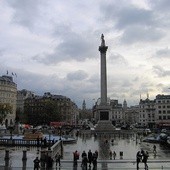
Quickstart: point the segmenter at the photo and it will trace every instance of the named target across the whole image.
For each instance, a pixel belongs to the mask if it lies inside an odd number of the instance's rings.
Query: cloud
[[[67,33],[67,36],[61,35],[59,36],[64,36],[64,39],[61,40],[63,41],[59,43],[56,47],[52,53],[43,53],[32,57],[33,60],[46,64],[55,64],[59,62],[74,60],[79,61],[84,61],[89,58],[96,58],[96,47],[93,39],[88,38],[88,39],[84,37],[85,33],[84,35],[80,35],[73,32],[69,32],[71,33]],[[63,33],[65,32],[64,30]],[[56,37],[57,39],[57,36]]]
[[[122,35],[121,40],[120,38],[121,42],[128,44],[140,42],[140,43],[143,42],[153,42],[158,41],[164,37],[164,33],[159,30],[154,29],[152,28],[136,26],[132,26],[132,27],[127,28]]]
[[[67,79],[73,81],[80,81],[86,79],[88,76],[86,72],[82,70],[78,70],[74,72],[72,72],[67,74]]]
[[[150,0],[149,2],[150,2],[151,7],[157,11],[166,12],[166,13],[170,13],[169,8],[170,10],[170,1],[168,0],[153,0],[155,1]]]
[[[126,59],[121,55],[117,53],[114,53],[112,52],[109,57],[108,60],[109,64],[120,65],[118,66],[123,65],[127,65],[128,63]]]
[[[110,24],[108,25],[112,25],[112,29],[114,28],[121,32],[120,41],[121,42],[127,44],[131,44],[141,42],[151,42],[158,41],[164,37],[165,35],[164,31],[163,31],[165,23],[160,16],[160,14],[155,11],[151,9],[146,9],[136,6],[133,4],[127,3],[124,1],[120,1],[120,4],[118,5],[114,3],[107,4],[107,3],[101,8],[103,13],[104,20]]]
[[[153,71],[157,76],[162,77],[170,76],[170,70],[164,70],[161,66],[155,65],[157,66],[153,66]]]
[[[37,18],[39,14],[39,8],[40,2],[39,0],[35,1],[33,0],[25,1],[11,0],[13,1],[8,0],[8,4],[12,7],[14,11],[13,16],[13,22],[17,23],[17,24],[21,25],[30,29],[32,29],[32,27],[36,24]]]
[[[170,50],[167,46],[167,48],[161,49],[156,52],[155,57],[158,58],[162,58],[160,59],[165,58],[170,58]]]

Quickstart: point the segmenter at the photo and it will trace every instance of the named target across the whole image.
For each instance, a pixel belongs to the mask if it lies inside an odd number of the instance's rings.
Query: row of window
[[[158,100],[157,103],[169,103],[170,102],[169,98],[168,100]]]
[[[158,108],[170,108],[170,105],[166,105],[165,107],[165,105],[161,106],[159,104]]]
[[[170,110],[158,110],[158,113],[161,114],[170,114]]]
[[[159,116],[159,120],[165,120],[170,119],[170,116]]]

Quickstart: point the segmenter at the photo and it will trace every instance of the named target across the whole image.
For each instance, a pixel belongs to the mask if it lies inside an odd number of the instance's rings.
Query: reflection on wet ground
[[[141,136],[138,137],[134,134],[129,135],[107,136],[101,136],[95,137],[91,134],[85,134],[77,137],[77,143],[69,144],[64,144],[64,150],[61,170],[64,169],[70,169],[70,167],[76,168],[72,166],[73,154],[76,149],[80,154],[84,151],[88,152],[89,149],[93,152],[97,150],[99,152],[98,165],[98,169],[103,169],[107,170],[112,169],[117,169],[136,169],[136,165],[135,163],[137,150],[138,151],[142,149],[149,151],[149,160],[166,160],[170,158],[170,149],[165,146],[159,144],[155,144],[157,149],[157,153],[155,156],[153,153],[153,146],[154,144],[150,143],[141,142]],[[22,167],[23,165],[29,169],[29,167],[33,167],[33,161],[37,155],[39,157],[39,153],[37,152],[37,148],[33,147],[27,151],[27,161],[25,162],[22,161],[23,150],[27,148],[19,147],[7,148],[10,149],[10,159],[8,163],[10,167]],[[5,165],[4,156],[5,158],[5,148],[1,148],[0,153],[0,165]],[[162,166],[166,167],[170,167],[169,163],[161,163],[155,164],[150,161],[150,169],[155,168],[153,167],[159,165],[160,169]],[[116,157],[113,161],[113,157],[110,159],[109,151],[116,151]],[[77,170],[81,169],[80,162],[78,167],[76,167]],[[123,160],[125,162],[119,162]],[[81,162],[81,157],[79,161]],[[122,153],[122,156],[119,154]],[[140,166],[143,167],[143,164]]]

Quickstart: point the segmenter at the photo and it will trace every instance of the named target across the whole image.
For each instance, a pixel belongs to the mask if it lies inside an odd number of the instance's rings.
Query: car
[[[6,130],[6,126],[4,125],[0,125],[0,130]]]
[[[144,132],[147,133],[151,133],[151,130],[147,128],[148,129],[144,129]]]
[[[168,131],[166,129],[162,129],[161,131],[162,133],[166,133]]]

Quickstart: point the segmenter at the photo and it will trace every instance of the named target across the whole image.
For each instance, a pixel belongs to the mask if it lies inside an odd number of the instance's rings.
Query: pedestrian
[[[153,152],[156,156],[156,151],[157,153],[156,149],[156,145],[154,145],[153,148]]]
[[[98,157],[98,151],[97,150],[95,151],[96,157],[97,159]]]
[[[44,147],[47,147],[47,140],[45,136],[44,141]]]
[[[84,156],[82,160],[82,168],[83,170],[87,170],[87,166],[88,160],[87,156]]]
[[[112,158],[112,153],[111,149],[109,153],[110,159],[111,161]]]
[[[142,156],[141,151],[138,151],[136,155],[136,160],[137,166],[137,170],[139,170],[139,163],[141,162]]]
[[[77,161],[79,158],[79,154],[77,150],[73,153],[73,165],[76,166],[77,166]]]
[[[91,166],[93,155],[91,151],[92,150],[89,150],[88,155],[89,167],[91,167]]]
[[[92,159],[93,165],[93,170],[97,170],[97,157],[96,153],[93,153]]]
[[[60,168],[61,164],[61,160],[60,162],[61,158],[61,156],[57,151],[56,157],[55,155],[56,167],[57,167],[58,163]]]
[[[149,153],[147,152],[148,151],[144,152],[142,162],[144,163],[145,169],[146,170],[148,170],[147,159],[148,161]]]
[[[113,157],[114,161],[116,157],[116,152],[114,150],[113,152]]]
[[[47,158],[46,169],[51,170],[52,170],[53,164],[53,158],[52,160],[51,156],[48,156]]]
[[[34,162],[34,170],[39,170],[40,166],[39,163],[40,165],[40,159],[39,161],[38,157],[36,157],[33,162]]]
[[[81,156],[82,158],[82,160],[81,167],[83,163],[83,158],[86,157],[87,157],[87,155],[85,151],[83,151]]]
[[[37,146],[38,148],[40,144],[40,140],[38,135],[37,140]]]

